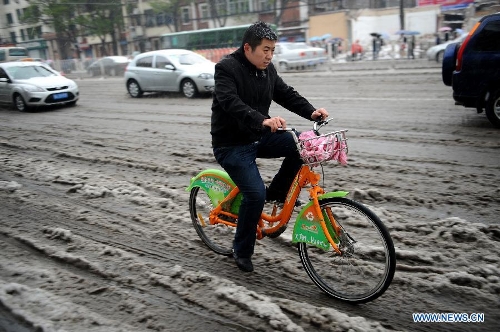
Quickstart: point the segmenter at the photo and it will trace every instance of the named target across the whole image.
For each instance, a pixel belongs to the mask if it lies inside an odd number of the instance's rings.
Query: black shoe
[[[250,258],[246,258],[238,257],[233,251],[233,256],[237,265],[239,269],[245,272],[251,272],[254,270],[252,262]]]

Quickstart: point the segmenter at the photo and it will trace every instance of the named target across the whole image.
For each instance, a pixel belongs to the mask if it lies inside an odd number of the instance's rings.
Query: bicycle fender
[[[320,220],[314,208],[312,201],[309,201],[302,209],[299,213],[295,223],[292,235],[292,243],[303,242],[315,246],[324,250],[329,250],[331,246],[327,238],[322,229]],[[348,192],[344,191],[327,192],[317,198],[319,200],[336,197],[344,197],[348,195]],[[322,218],[326,221],[327,229],[335,243],[338,243],[337,237],[332,227],[330,222],[328,222],[328,216],[324,212]]]
[[[204,190],[210,198],[211,202],[214,207],[218,205],[234,188],[236,186],[228,174],[224,171],[216,169],[207,169],[198,174],[190,180],[190,185],[186,189],[186,191],[190,191],[193,187],[198,187]],[[241,195],[237,195],[231,204],[230,210],[236,214],[239,210],[239,203],[241,203]]]

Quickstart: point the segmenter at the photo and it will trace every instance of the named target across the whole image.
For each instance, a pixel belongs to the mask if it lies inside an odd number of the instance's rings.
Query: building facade
[[[481,10],[480,14],[484,13],[485,8],[495,8],[499,1],[480,0],[469,3],[466,7],[454,8],[447,13],[438,9],[443,7],[436,3],[443,0],[280,0],[191,0],[179,1],[176,14],[158,13],[153,10],[152,0],[121,0],[124,26],[116,30],[116,34],[119,46],[113,48],[111,36],[107,36],[104,42],[95,36],[90,35],[81,27],[76,27],[78,32],[76,40],[64,44],[68,49],[59,50],[56,42],[57,34],[52,27],[41,24],[23,24],[21,19],[24,11],[29,5],[28,0],[0,0],[0,44],[23,46],[29,50],[30,56],[38,58],[60,60],[63,54],[70,54],[74,58],[94,58],[106,55],[128,55],[138,52],[160,49],[160,35],[170,32],[195,30],[247,24],[260,20],[277,24],[280,40],[299,41],[308,41],[311,37],[327,34],[349,40],[360,37],[357,34],[363,21],[372,26],[382,25],[385,30],[395,30],[384,26],[388,23],[380,17],[382,11],[389,11],[392,17],[400,16],[403,9],[410,13],[410,21],[406,22],[407,28],[412,25],[411,19],[420,13],[432,11],[431,6],[438,7],[435,22],[426,28],[435,29],[446,24],[453,24],[454,28],[469,24],[475,16],[476,8]],[[360,19],[361,15],[369,18]],[[412,22],[420,22],[419,18]]]

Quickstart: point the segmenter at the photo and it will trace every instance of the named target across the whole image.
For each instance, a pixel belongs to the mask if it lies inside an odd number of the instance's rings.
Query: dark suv
[[[453,88],[453,97],[457,105],[476,108],[479,113],[485,111],[488,119],[495,126],[500,128],[500,12],[485,16],[475,25],[461,45],[457,44],[452,44],[447,47],[444,54],[442,68],[442,77],[444,84]]]

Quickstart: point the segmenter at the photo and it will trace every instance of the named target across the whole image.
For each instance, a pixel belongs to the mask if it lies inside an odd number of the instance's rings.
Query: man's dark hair
[[[274,41],[278,39],[276,33],[272,29],[269,24],[260,21],[251,25],[246,31],[243,37],[242,43],[242,47],[247,43],[249,44],[252,50],[253,50],[262,43],[262,39],[266,39]]]

